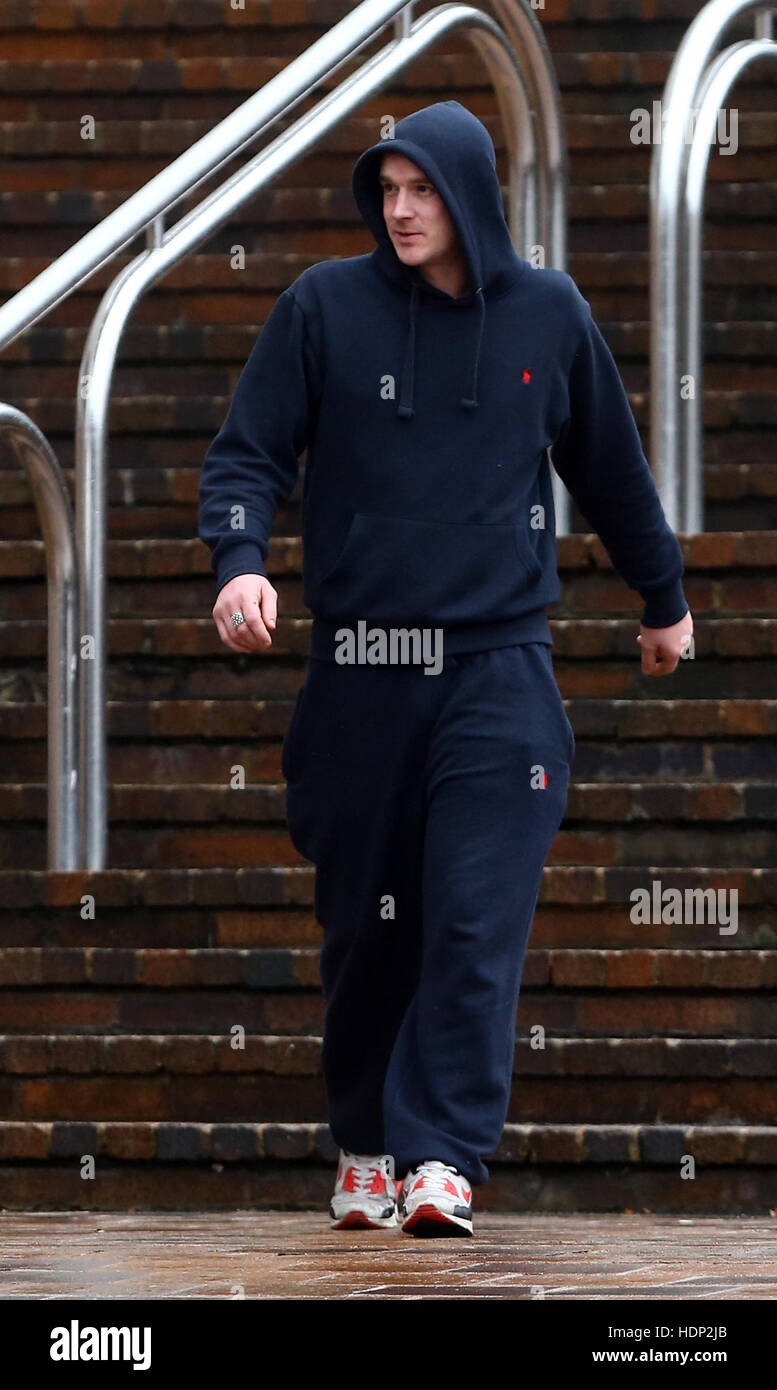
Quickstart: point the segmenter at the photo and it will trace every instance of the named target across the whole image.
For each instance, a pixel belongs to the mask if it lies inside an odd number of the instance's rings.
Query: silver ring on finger
[[[239,610],[231,615],[231,620],[234,628],[236,629],[246,621],[242,612]]]

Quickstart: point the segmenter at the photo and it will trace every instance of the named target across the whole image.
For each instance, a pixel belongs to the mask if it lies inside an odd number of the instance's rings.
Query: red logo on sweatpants
[[[528,383],[531,379],[531,372],[527,368],[523,368],[522,379],[524,383]]]

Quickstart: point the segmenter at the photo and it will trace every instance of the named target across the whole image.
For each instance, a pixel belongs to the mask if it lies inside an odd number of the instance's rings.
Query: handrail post
[[[395,38],[399,42],[408,37],[411,31],[413,20],[413,16],[414,0],[410,0],[400,13],[394,20],[394,26]]]
[[[566,271],[568,226],[567,215],[568,159],[559,89],[552,64],[549,60],[537,61],[538,56],[544,59],[547,50],[543,31],[535,13],[526,4],[518,4],[513,0],[491,0],[494,10],[519,60],[530,106],[537,116],[537,139],[539,147],[538,180],[540,243],[547,264]],[[557,536],[569,534],[571,517],[570,496],[555,468],[551,467],[551,480]]]
[[[78,777],[78,697],[79,673],[78,568],[72,510],[61,468],[47,439],[29,417],[14,407],[0,402],[0,431],[4,434],[29,480],[43,536],[47,576],[47,865],[49,870],[70,871],[83,867]]]
[[[682,254],[687,273],[686,320],[682,327],[687,348],[687,370],[696,387],[695,398],[687,412],[682,440],[685,464],[684,511],[684,531],[693,534],[702,532],[704,505],[703,478],[703,283],[703,215],[708,164],[719,112],[724,106],[728,93],[747,66],[763,57],[777,57],[777,45],[770,39],[760,41],[752,39],[735,44],[720,54],[707,70],[698,95],[700,100],[689,153],[684,198],[684,240]]]
[[[702,329],[698,299],[701,292],[700,279],[691,280],[687,260],[691,235],[686,200],[691,145],[684,139],[689,117],[695,108],[717,48],[728,25],[749,11],[755,11],[755,33],[764,40],[771,40],[774,5],[758,0],[710,0],[691,23],[676,52],[662,96],[662,129],[652,151],[650,182],[650,453],[658,488],[669,525],[689,533],[703,527],[703,492],[701,474],[701,427],[703,402],[691,369],[699,350],[689,343],[689,324],[698,335]],[[682,379],[690,378],[691,393],[679,409]]]

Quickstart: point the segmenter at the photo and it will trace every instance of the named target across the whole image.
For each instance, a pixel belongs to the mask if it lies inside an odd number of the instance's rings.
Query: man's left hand
[[[689,610],[679,622],[666,628],[650,628],[640,624],[640,633],[637,640],[641,645],[642,673],[650,675],[668,675],[675,670],[683,652],[688,647],[693,631],[693,621]]]

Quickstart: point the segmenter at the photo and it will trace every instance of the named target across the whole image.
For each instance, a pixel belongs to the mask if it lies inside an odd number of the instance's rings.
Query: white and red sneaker
[[[456,1168],[439,1160],[429,1160],[418,1165],[406,1175],[398,1198],[399,1218],[402,1231],[418,1236],[469,1236],[473,1234],[471,1185]]]
[[[356,1155],[340,1149],[336,1182],[329,1209],[333,1229],[372,1228],[394,1228],[398,1223],[396,1204],[396,1182],[393,1155]]]

